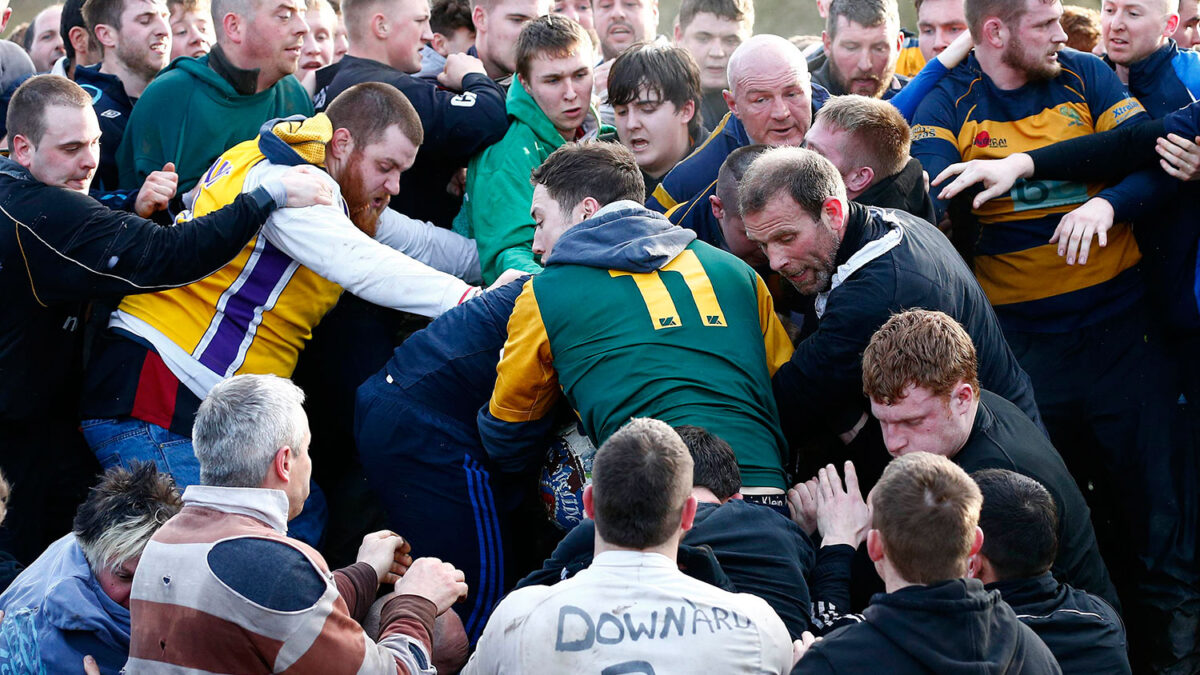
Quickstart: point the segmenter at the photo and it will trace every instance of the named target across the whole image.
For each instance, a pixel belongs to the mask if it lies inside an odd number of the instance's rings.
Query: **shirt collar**
[[[191,485],[186,488],[182,498],[185,505],[212,509],[227,513],[241,514],[260,520],[282,534],[286,534],[289,508],[288,498],[285,492],[274,489]]]
[[[648,567],[659,567],[678,570],[677,565],[669,558],[659,553],[624,550],[609,550],[595,556],[592,566],[625,567],[643,566]]]

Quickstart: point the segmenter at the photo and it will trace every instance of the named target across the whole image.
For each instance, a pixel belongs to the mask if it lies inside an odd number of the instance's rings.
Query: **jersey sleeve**
[[[432,268],[372,239],[356,227],[347,217],[337,184],[329,178],[338,205],[318,205],[301,208],[287,208],[276,211],[263,228],[264,236],[288,255],[326,279],[339,285],[356,296],[375,304],[428,317],[435,317],[471,296],[476,288],[455,277]],[[256,167],[247,178],[247,186],[271,173],[288,169],[284,167],[266,165],[262,172]]]
[[[1165,133],[1174,133],[1192,141],[1200,134],[1200,101],[1192,103],[1185,107],[1166,116],[1163,120],[1164,129]]]
[[[957,138],[959,127],[955,119],[955,108],[948,92],[943,88],[937,88],[922,99],[913,118],[911,155],[919,160],[929,176],[938,176],[948,165],[961,161],[962,157]],[[931,194],[939,220],[945,213],[949,204]]]
[[[1104,132],[1128,124],[1142,122],[1150,118],[1141,103],[1129,93],[1127,88],[1119,79],[1116,74],[1097,58],[1087,55],[1081,63],[1086,64],[1086,85],[1085,98],[1093,116],[1093,124],[1095,132]]]
[[[472,284],[482,283],[479,260],[475,242],[452,231],[437,227],[431,223],[411,218],[388,207],[380,214],[374,239],[440,271],[450,274]]]
[[[950,70],[939,60],[935,58],[933,61],[925,63],[924,67],[893,97],[888,101],[897,108],[908,122],[913,125],[915,115],[921,103]]]
[[[540,460],[538,440],[545,437],[552,417],[549,413],[559,398],[560,392],[549,341],[534,290],[533,279],[528,279],[517,299],[508,324],[508,335],[497,369],[496,383],[489,403],[480,411],[478,425],[484,448],[502,470],[515,472],[526,470]]]
[[[763,335],[769,373],[773,377],[783,364],[789,361],[793,353],[794,349],[785,329],[774,310],[773,299],[769,291],[761,277],[755,274],[756,284],[756,292],[760,325]]]

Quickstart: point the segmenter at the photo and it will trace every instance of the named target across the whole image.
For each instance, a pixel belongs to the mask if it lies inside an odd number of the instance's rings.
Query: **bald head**
[[[763,34],[754,36],[741,44],[729,59],[727,73],[731,93],[736,94],[739,80],[768,73],[790,72],[807,80],[808,76],[807,64],[802,52],[788,40],[777,35]]]
[[[723,95],[730,110],[742,123],[752,143],[760,143],[772,146],[797,146],[802,144],[812,118],[811,102],[813,85],[802,52],[789,41],[776,35],[757,35],[742,43],[730,57],[728,67],[729,90]]]

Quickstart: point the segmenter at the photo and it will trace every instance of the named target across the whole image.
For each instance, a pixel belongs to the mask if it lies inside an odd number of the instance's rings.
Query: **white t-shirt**
[[[536,586],[517,590],[504,599],[494,612],[464,673],[569,673],[605,675],[652,675],[710,673],[786,673],[792,668],[792,646],[787,629],[775,612],[761,599],[751,595],[729,593],[681,573],[674,562],[660,554],[610,550],[596,556],[590,568],[553,586]]]

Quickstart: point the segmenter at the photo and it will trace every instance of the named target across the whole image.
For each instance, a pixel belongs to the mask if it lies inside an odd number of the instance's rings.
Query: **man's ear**
[[[973,556],[980,552],[984,539],[984,534],[981,529],[976,525],[974,540],[969,554]]]
[[[997,49],[1003,48],[1008,41],[1009,33],[1007,28],[999,18],[993,16],[986,19],[981,29],[982,38],[984,42]]]
[[[487,12],[485,8],[480,5],[477,5],[473,8],[471,18],[475,29],[476,35],[487,30]]]
[[[68,38],[76,54],[76,62],[79,54],[86,54],[89,52],[90,40],[88,32],[86,28],[81,26],[76,26],[69,29],[68,34]]]
[[[105,24],[98,24],[94,27],[93,32],[98,42],[104,50],[116,49],[117,45],[117,35],[118,31],[113,27]]]
[[[823,30],[821,36],[823,47],[826,54],[829,54],[831,50],[831,39],[827,31]]]
[[[689,100],[677,109],[683,117],[684,123],[690,123],[696,114],[696,105],[694,100]]]
[[[683,36],[683,32],[679,24],[677,19],[674,25],[673,30],[673,42],[678,45],[681,41]]]
[[[722,96],[728,108],[733,114],[735,117],[739,115],[736,108],[736,103],[733,95],[729,89],[722,90]]]
[[[689,495],[682,511],[681,526],[681,530],[686,532],[692,528],[698,507],[698,502],[694,495]]]
[[[956,414],[964,414],[969,411],[970,405],[974,402],[976,394],[975,389],[969,384],[961,381],[954,386],[950,394],[950,403],[951,411]]]
[[[388,17],[382,13],[377,13],[371,16],[369,23],[370,31],[373,36],[380,40],[386,40],[390,32],[390,23]]]
[[[1180,17],[1178,13],[1175,13],[1168,16],[1167,22],[1163,32],[1163,37],[1169,37],[1173,35],[1179,26],[1180,21]]]
[[[32,157],[35,150],[35,147],[29,139],[23,135],[18,134],[13,136],[9,139],[10,154],[11,158],[23,167],[29,168],[32,163]]]
[[[446,46],[447,42],[446,37],[442,33],[436,32],[432,32],[433,38],[430,43],[432,49],[443,57],[448,56],[448,51]]]
[[[232,12],[228,12],[221,18],[220,25],[223,31],[230,42],[234,44],[241,44],[244,38],[242,17]]]
[[[271,471],[276,479],[283,484],[287,484],[290,480],[293,458],[290,446],[283,446],[275,453],[272,464]]]
[[[879,562],[885,557],[885,546],[879,531],[875,529],[869,529],[867,536],[867,550],[869,558],[874,562]]]
[[[840,242],[844,232],[846,216],[846,202],[839,198],[831,196],[826,198],[822,206],[822,215],[831,229],[837,234]]]
[[[588,518],[595,519],[595,513],[593,491],[592,493],[593,487],[589,484],[584,488],[583,497],[583,502],[585,514]]]
[[[589,196],[583,199],[576,208],[577,209],[576,216],[580,222],[592,217],[600,210],[601,206],[595,198]]]
[[[849,175],[844,178],[847,190],[859,193],[864,191],[870,186],[874,176],[874,169],[868,166],[864,166],[854,169]]]
[[[714,195],[710,195],[709,200],[713,216],[719,221],[724,219],[725,212],[722,200],[715,194]]]
[[[329,143],[329,152],[333,158],[339,161],[343,160],[351,154],[355,147],[354,140],[347,128],[336,128]]]

